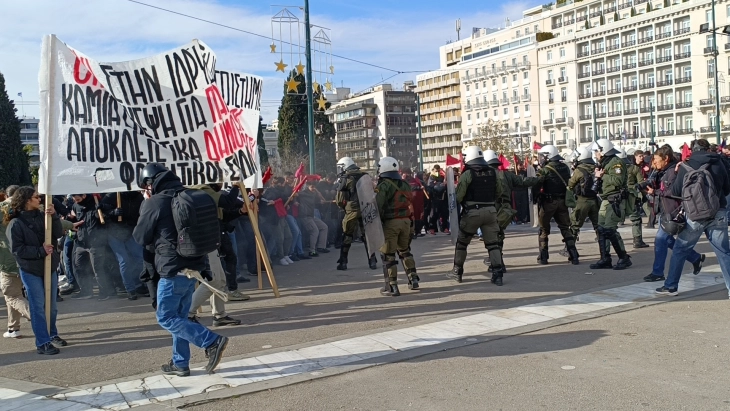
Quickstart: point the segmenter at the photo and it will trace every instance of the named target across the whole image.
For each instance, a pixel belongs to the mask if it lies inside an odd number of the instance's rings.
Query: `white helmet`
[[[546,156],[546,158],[551,159],[554,157],[559,156],[559,153],[557,149],[554,145],[545,145],[538,151],[538,155],[539,154]]]
[[[616,150],[618,151],[617,157],[622,159],[626,159],[627,157],[626,153],[624,149],[620,149]]]
[[[489,164],[495,164],[497,165],[502,164],[501,163],[495,151],[490,149],[489,149],[485,151],[484,152],[484,158],[488,165]]]
[[[342,172],[349,169],[353,168],[357,168],[357,166],[353,159],[349,157],[343,157],[337,162],[337,166],[338,172]]]
[[[610,140],[606,139],[599,139],[593,143],[592,151],[596,151],[600,152],[604,155],[608,155],[611,150],[615,154],[619,152],[615,149],[613,144]]]
[[[579,162],[587,163],[590,164],[594,164],[594,161],[592,157],[592,152],[587,148],[589,147],[578,148],[577,150],[579,154],[577,160]]]
[[[377,172],[379,176],[393,179],[400,178],[399,167],[398,160],[392,157],[383,157],[379,160]]]
[[[468,165],[486,165],[486,162],[484,158],[484,154],[481,148],[477,146],[468,146],[463,152],[464,163]]]

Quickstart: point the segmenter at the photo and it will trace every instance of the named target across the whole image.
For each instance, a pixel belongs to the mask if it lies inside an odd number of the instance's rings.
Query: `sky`
[[[286,75],[275,70],[274,62],[282,58],[290,70],[300,57],[270,53],[272,17],[283,8],[258,0],[138,0],[145,3],[265,36],[264,38],[152,8],[127,0],[26,0],[4,2],[0,26],[0,71],[5,77],[7,90],[11,99],[26,103],[18,106],[18,115],[38,116],[38,78],[41,38],[47,34],[54,34],[68,45],[101,62],[125,61],[153,55],[187,43],[192,39],[202,39],[216,52],[218,69],[256,74],[264,78],[262,115],[266,124],[276,118]],[[336,73],[329,78],[335,86],[349,87],[354,92],[360,92],[384,81],[400,88],[404,81],[415,80],[417,73],[438,69],[438,47],[456,39],[455,20],[460,17],[462,23],[461,38],[470,35],[472,27],[502,27],[505,18],[520,19],[522,11],[542,3],[534,0],[462,0],[455,2],[428,0],[310,0],[310,23],[325,28],[332,42],[332,62]],[[288,41],[288,25],[274,25]],[[276,3],[303,6],[303,0]],[[293,6],[290,10],[303,21],[302,12]],[[317,70],[319,63],[317,59],[312,66]],[[343,56],[360,62],[335,57]],[[327,79],[320,74],[320,83]]]

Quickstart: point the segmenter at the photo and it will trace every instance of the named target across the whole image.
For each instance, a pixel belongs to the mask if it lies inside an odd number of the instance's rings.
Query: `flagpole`
[[[24,107],[24,98],[22,92],[18,94],[21,98],[21,106],[23,118],[25,118]]]

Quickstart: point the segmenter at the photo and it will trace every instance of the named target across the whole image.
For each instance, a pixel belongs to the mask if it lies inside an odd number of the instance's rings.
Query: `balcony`
[[[669,79],[670,80],[658,81],[656,84],[657,87],[670,86],[673,84],[673,80]]]
[[[648,83],[644,83],[640,84],[640,90],[646,90],[644,89],[654,88],[655,84],[654,82],[646,82]]]
[[[632,46],[636,45],[636,41],[635,40],[631,40],[629,41],[624,41],[623,44],[623,48],[631,47]]]
[[[652,112],[652,107],[650,106],[643,106],[645,107],[641,107],[640,110],[641,113],[648,113]]]
[[[549,126],[553,124],[553,119],[545,119],[547,120],[543,120],[543,125],[545,126]]]
[[[510,72],[516,72],[518,68],[519,67],[515,64],[516,65],[509,65],[507,66],[507,70]]]
[[[715,47],[705,47],[703,50],[703,52],[705,55],[710,54],[714,54],[717,52],[717,48]]]
[[[564,117],[560,118],[556,118],[555,120],[555,124],[562,124],[566,123],[566,118]]]
[[[722,104],[730,104],[730,96],[724,96],[720,98],[721,105]]]
[[[620,44],[615,44],[606,47],[606,51],[609,52],[615,50],[617,50],[621,48]]]
[[[724,48],[725,51],[730,51],[730,43],[725,43]]]
[[[656,63],[659,64],[671,61],[672,60],[672,56],[670,55],[668,56],[659,57],[656,59]]]
[[[712,98],[708,99],[701,99],[699,103],[700,106],[710,106],[715,104],[715,100]]]
[[[562,22],[556,22],[558,23],[553,23],[552,25],[552,29],[557,29],[562,27],[563,26]]]
[[[624,92],[633,92],[637,90],[637,86],[633,85],[635,86],[625,86],[623,89]]]
[[[676,109],[691,108],[693,104],[690,100],[689,102],[685,102],[677,103],[676,105]]]
[[[611,73],[616,72],[621,70],[621,66],[619,65],[616,66],[608,67],[606,70],[607,73]]]
[[[659,40],[671,37],[672,34],[671,31],[667,31],[669,32],[660,33],[656,35],[656,40]]]
[[[716,131],[715,126],[706,126],[700,128],[700,133],[707,133],[714,132]]]
[[[500,101],[502,105],[507,105],[509,104],[509,100],[507,99],[501,99]]]
[[[577,74],[579,75],[577,75],[579,79],[585,78],[590,76],[591,74],[591,72],[589,71],[586,71],[582,72]]]
[[[690,28],[689,27],[685,27],[685,28],[678,29],[674,31],[674,34],[675,36],[689,33],[690,32]]]
[[[653,36],[647,36],[643,37],[638,40],[639,44],[642,44],[647,43],[653,41]]]
[[[565,21],[564,24],[566,26],[574,24],[577,21],[574,19],[569,19]]]
[[[588,143],[593,142],[593,138],[589,136],[581,136],[580,139],[580,143]]]
[[[683,77],[677,78],[675,83],[678,85],[681,84],[687,83],[691,83],[692,78],[690,77],[692,76],[685,76],[687,77]]]
[[[653,64],[653,59],[644,59],[646,60],[639,61],[638,65],[641,67],[647,66]]]
[[[517,96],[513,96],[511,99],[511,103],[514,104],[516,104],[520,102],[520,98]]]
[[[596,119],[599,119],[604,118],[608,115],[607,114],[606,112],[600,112],[596,114]]]
[[[590,13],[590,18],[600,17],[603,14],[601,10]]]
[[[590,98],[591,97],[591,93],[589,92],[589,93],[581,94],[580,93],[578,97],[579,99],[583,99]]]
[[[632,2],[627,2],[620,4],[618,7],[619,10],[621,10],[632,7],[633,6]]]
[[[623,65],[623,69],[627,70],[634,69],[638,66],[637,65],[636,63],[624,63]]]
[[[636,108],[632,109],[628,109],[624,110],[624,115],[634,115],[638,114],[638,109],[634,109]]]
[[[693,134],[694,130],[691,128],[688,128],[684,129],[677,129],[675,133],[677,135],[689,135]]]
[[[497,100],[492,100],[491,103],[490,103],[492,107],[496,107],[499,106],[499,101]]]
[[[609,89],[607,92],[608,95],[616,94],[621,93],[621,88],[616,88],[614,89]]]
[[[674,134],[674,130],[662,130],[664,131],[660,131],[658,135],[661,136],[673,136]]]
[[[526,61],[524,61],[522,62],[517,64],[518,69],[523,70],[529,70],[531,67],[531,63]]]
[[[521,96],[521,100],[524,102],[529,102],[531,100],[531,96],[528,94]]]
[[[568,80],[568,78],[566,77],[559,77],[558,79],[558,83],[566,83]]]
[[[583,121],[592,119],[592,115],[590,114],[586,114],[584,115],[580,115],[579,117],[579,121]]]
[[[578,52],[577,54],[577,58],[581,58],[590,56],[590,52],[588,51],[584,51],[582,52]]]
[[[548,102],[550,103],[548,104],[553,104],[554,102],[554,98],[549,98]]]
[[[604,11],[605,14],[613,13],[616,12],[617,8],[615,7],[607,7]]]
[[[471,111],[473,110],[473,106],[469,104],[467,104],[465,110],[467,111]]]
[[[567,102],[567,96],[562,96],[561,98],[561,102]]]
[[[577,22],[575,23],[579,23],[587,20],[587,15],[580,15],[582,16],[577,16],[575,21]]]
[[[598,76],[596,75],[601,75],[605,74],[605,69],[601,68],[599,69],[594,69],[592,72],[593,75]]]
[[[556,140],[555,143],[557,145],[564,145],[562,146],[566,145],[566,140]]]
[[[593,93],[593,97],[601,97],[606,95],[606,91],[604,90],[600,90],[602,91],[597,91]]]
[[[667,104],[663,105],[657,106],[657,111],[662,111],[673,110],[674,106],[674,104]]]
[[[617,117],[622,115],[622,111],[613,111],[608,113],[608,117]]]
[[[548,86],[552,86],[555,85],[555,80],[553,79],[547,79],[546,81],[546,85]]]
[[[687,52],[683,53],[679,53],[675,54],[674,59],[677,60],[678,60],[691,57],[691,52]]]
[[[599,54],[604,52],[604,48],[603,47],[600,47],[593,49],[591,52],[592,55]]]

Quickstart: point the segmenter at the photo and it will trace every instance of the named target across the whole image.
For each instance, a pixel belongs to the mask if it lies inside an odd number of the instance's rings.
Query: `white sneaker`
[[[10,330],[6,332],[3,335],[4,338],[20,338],[21,336],[21,334],[19,330],[10,331]]]
[[[288,266],[289,264],[288,260],[285,258],[283,258],[279,260],[279,263],[284,266]]]
[[[286,259],[289,264],[293,264],[294,262],[295,261],[291,260],[289,256],[287,256],[283,257]]]

